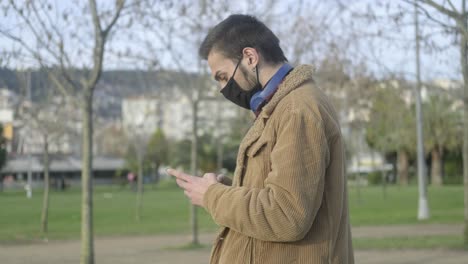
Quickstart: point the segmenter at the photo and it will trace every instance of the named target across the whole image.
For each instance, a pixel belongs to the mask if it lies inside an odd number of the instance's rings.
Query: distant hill
[[[153,71],[127,70],[113,70],[109,71],[104,71],[98,84],[95,93],[95,105],[98,115],[111,118],[115,118],[120,116],[121,100],[126,97],[144,94],[158,95],[160,93],[171,94],[175,87],[187,87],[191,81],[197,75],[165,70]],[[6,88],[20,95],[26,95],[27,77],[27,73],[16,71],[6,68],[0,68],[0,88]],[[31,95],[33,101],[39,101],[43,98],[47,90],[53,87],[45,71],[36,70],[31,72]]]
[[[149,89],[162,89],[172,87],[175,85],[179,86],[183,86],[186,82],[195,77],[195,74],[187,74],[174,71],[169,71],[165,70],[155,71],[123,70],[112,70],[110,71],[104,71],[98,84],[98,89],[102,86],[108,85],[122,89],[129,93],[137,93],[145,91]],[[19,94],[25,91],[27,76],[26,72],[15,71],[7,68],[0,68],[0,87],[7,88]],[[47,77],[45,71],[35,70],[31,72],[31,76],[33,95],[39,96],[44,93],[40,91],[52,86]]]

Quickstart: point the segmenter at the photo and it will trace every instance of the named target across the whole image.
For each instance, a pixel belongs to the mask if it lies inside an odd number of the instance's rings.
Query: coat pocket
[[[247,157],[246,166],[246,171],[243,180],[242,184],[246,186],[261,188],[265,187],[264,186],[264,182],[271,168],[270,163],[270,141],[266,139],[260,139],[251,146],[246,153]]]

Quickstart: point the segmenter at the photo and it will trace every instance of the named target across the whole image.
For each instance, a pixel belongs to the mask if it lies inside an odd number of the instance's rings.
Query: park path
[[[449,235],[461,235],[463,232],[463,225],[437,224],[422,224],[418,225],[406,225],[384,226],[371,226],[353,227],[352,232],[353,238],[374,238],[397,237],[403,237],[426,236]]]
[[[207,246],[201,249],[193,250],[183,250],[175,249],[190,240],[188,235],[166,235],[98,238],[95,240],[96,246],[96,263],[103,264],[127,264],[131,263],[146,264],[206,264],[209,256],[210,245],[214,237],[214,234],[201,234],[200,241]],[[53,241],[48,243],[42,242],[20,245],[0,245],[0,264],[56,264],[79,263],[80,241]],[[436,249],[429,250],[355,250],[356,264],[386,264],[401,263],[410,264],[414,263],[441,264],[468,264],[468,253],[463,251]],[[436,235],[460,235],[463,229],[461,225],[434,225],[362,227],[353,227],[353,236],[357,238],[368,237],[417,236]]]

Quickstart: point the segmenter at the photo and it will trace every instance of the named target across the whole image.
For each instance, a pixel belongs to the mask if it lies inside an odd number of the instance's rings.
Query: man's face
[[[233,62],[231,59],[227,58],[221,53],[214,50],[209,54],[207,61],[212,73],[212,77],[219,83],[220,89],[224,88],[234,72],[237,62]],[[240,64],[234,76],[235,80],[243,90],[249,91],[253,88],[256,82],[256,78],[252,73],[248,71],[245,65],[243,65],[245,59],[243,59]]]

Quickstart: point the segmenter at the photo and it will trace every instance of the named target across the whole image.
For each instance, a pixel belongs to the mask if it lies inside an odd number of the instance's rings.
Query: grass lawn
[[[118,187],[100,187],[95,190],[94,200],[95,210],[95,235],[102,236],[144,235],[156,234],[190,233],[189,218],[190,206],[183,193],[178,189],[167,185],[156,188],[147,187],[143,197],[143,212],[141,224],[135,221],[135,209],[136,195],[132,191]],[[419,223],[416,218],[417,210],[417,186],[411,186],[406,188],[392,187],[388,188],[384,199],[381,187],[368,187],[360,189],[361,197],[359,200],[356,187],[349,188],[351,221],[354,226],[365,225],[385,225],[414,224]],[[7,191],[0,194],[0,243],[21,243],[27,241],[40,239],[40,218],[42,198],[42,193],[36,190],[32,199],[26,199],[24,192]],[[80,239],[80,209],[81,195],[79,190],[68,190],[64,192],[51,191],[50,200],[49,223],[49,239]],[[463,223],[463,191],[462,186],[449,186],[429,189],[429,199],[431,218],[425,223]],[[206,212],[201,207],[198,211],[200,229],[203,232],[215,231],[217,227]],[[361,239],[356,243],[359,247],[363,245],[377,245],[383,243],[370,239]],[[394,238],[384,243],[396,244],[416,243],[405,238]],[[455,240],[457,244],[461,238],[443,237],[449,245]],[[419,239],[427,245],[430,244],[431,239]]]
[[[446,186],[438,188],[429,187],[428,192],[428,198],[430,210],[430,219],[423,221],[417,221],[418,190],[417,186],[401,187],[395,186],[391,186],[384,192],[382,187],[367,187],[363,188],[351,187],[349,191],[351,222],[353,226],[379,225],[420,224],[430,223],[463,224],[463,186]],[[455,249],[463,249],[463,240],[462,233],[458,236],[449,235],[433,236],[407,237],[375,238],[353,238],[353,245],[355,249],[432,249],[436,248]]]
[[[409,224],[430,223],[463,224],[463,187],[459,186],[429,187],[428,192],[428,198],[430,214],[430,219],[426,221],[417,221],[418,191],[417,186],[400,187],[396,186],[387,187],[386,196],[384,196],[383,187],[361,187],[359,192],[358,187],[353,187],[349,188],[349,197],[351,222],[353,226],[374,225],[388,225]]]
[[[94,199],[94,205],[95,235],[100,236],[142,235],[153,234],[190,233],[189,219],[190,205],[181,191],[175,188],[157,188],[147,187],[143,195],[142,219],[140,223],[136,223],[135,216],[136,193],[127,189],[123,190],[119,187],[95,188]],[[35,191],[31,200],[26,198],[24,192],[10,192],[0,193],[0,243],[34,240],[41,238],[40,229],[40,221],[42,201],[42,193]],[[68,190],[64,192],[51,191],[49,215],[49,239],[80,239],[80,213],[81,193],[77,190]],[[216,231],[216,226],[204,209],[198,208],[200,231]]]

